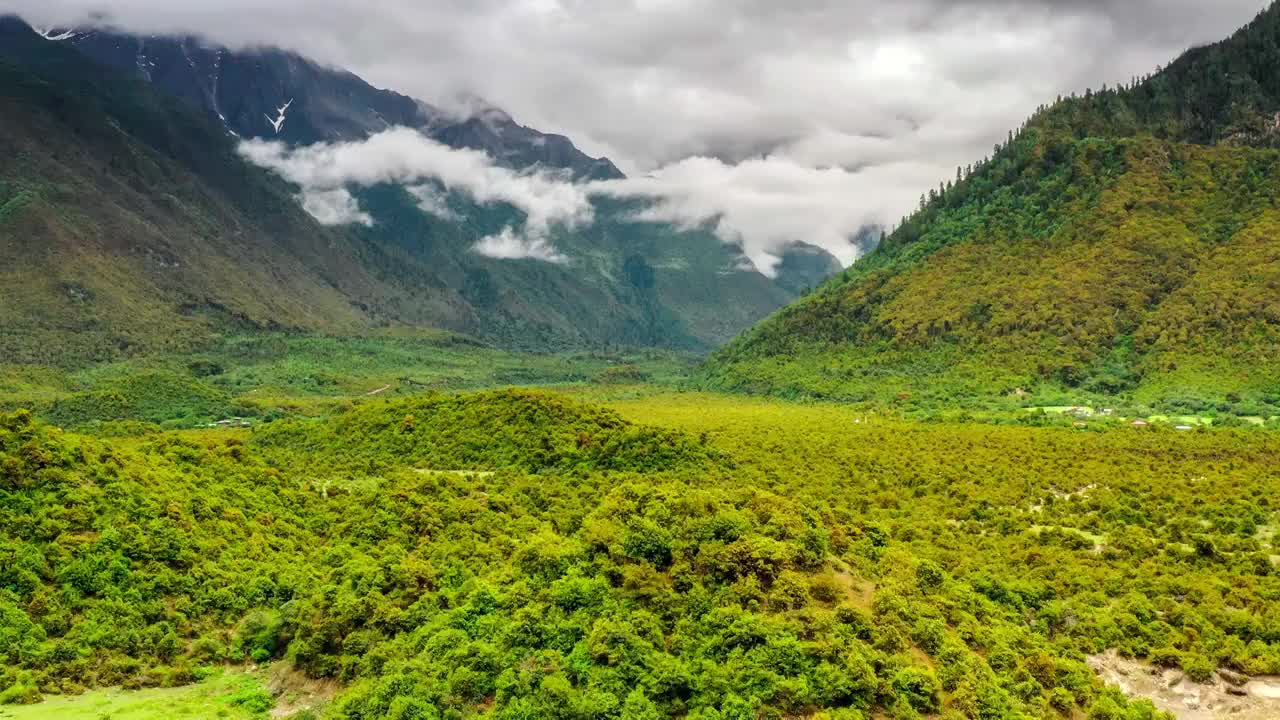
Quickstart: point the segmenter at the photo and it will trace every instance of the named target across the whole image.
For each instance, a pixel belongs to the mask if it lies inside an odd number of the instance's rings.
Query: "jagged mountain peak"
[[[499,163],[523,169],[537,165],[570,171],[575,177],[616,178],[623,175],[608,159],[588,157],[564,136],[544,133],[518,124],[505,110],[478,100],[464,113],[446,111],[418,99],[373,86],[351,72],[322,65],[291,51],[274,48],[229,49],[193,36],[141,36],[103,28],[53,29],[41,33],[47,38],[71,44],[97,62],[138,75],[168,93],[189,100],[224,125],[230,133],[243,138],[279,139],[294,145],[359,140],[396,125],[418,129],[451,146],[486,151]]]

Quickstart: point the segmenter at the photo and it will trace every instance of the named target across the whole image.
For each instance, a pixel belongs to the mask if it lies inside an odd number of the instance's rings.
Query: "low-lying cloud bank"
[[[881,180],[838,167],[814,168],[780,155],[752,158],[733,165],[714,158],[694,157],[664,167],[642,177],[592,183],[591,192],[626,198],[645,198],[652,203],[635,217],[640,220],[671,223],[683,227],[709,225],[723,241],[742,245],[745,254],[760,271],[771,276],[788,246],[800,241],[825,249],[848,266],[866,249],[853,241],[866,226],[890,224],[894,206],[878,204],[872,191]]]
[[[496,236],[484,238],[476,246],[476,252],[498,258],[530,258],[559,263],[565,258],[554,251],[547,238],[553,224],[573,228],[592,222],[594,210],[585,191],[552,172],[519,172],[495,165],[489,156],[479,151],[450,148],[408,128],[392,128],[360,142],[324,144],[293,148],[276,141],[248,140],[241,143],[239,152],[251,162],[271,170],[301,187],[301,203],[319,221],[326,224],[372,224],[375,220],[361,210],[347,187],[393,183],[407,185],[423,211],[453,220],[447,201],[429,183],[439,183],[445,190],[462,193],[481,204],[506,203],[526,215],[523,229],[506,228]]]
[[[323,224],[373,224],[377,220],[362,210],[348,188],[388,183],[404,184],[423,211],[445,219],[457,219],[445,192],[457,192],[480,204],[505,203],[526,214],[523,228],[508,227],[476,244],[475,251],[488,257],[566,262],[550,241],[552,227],[579,228],[594,221],[593,196],[645,200],[647,206],[632,217],[637,222],[669,223],[684,229],[710,227],[724,242],[739,245],[758,270],[772,276],[786,247],[800,241],[822,247],[848,265],[864,250],[851,240],[867,225],[887,224],[899,199],[883,204],[867,201],[884,182],[840,167],[814,168],[783,155],[751,158],[735,165],[704,157],[687,158],[641,177],[575,184],[563,173],[540,170],[516,171],[498,165],[484,152],[448,147],[410,128],[393,128],[361,141],[292,148],[278,141],[248,140],[239,146],[242,156],[300,186],[300,200],[306,210]],[[909,166],[899,172],[905,193],[918,182]]]

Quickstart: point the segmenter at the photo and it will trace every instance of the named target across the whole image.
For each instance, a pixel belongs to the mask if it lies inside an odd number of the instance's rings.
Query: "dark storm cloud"
[[[1187,47],[1223,38],[1263,8],[1262,0],[903,0],[877,3],[864,0],[386,0],[360,3],[349,0],[206,1],[130,0],[96,3],[75,0],[0,0],[36,22],[67,25],[98,11],[120,25],[141,32],[197,31],[226,44],[280,44],[329,63],[351,68],[374,82],[438,103],[463,94],[481,95],[533,127],[567,134],[590,152],[609,155],[631,174],[655,174],[630,190],[663,199],[669,216],[703,214],[728,224],[723,234],[750,233],[764,220],[753,206],[794,216],[755,240],[762,257],[789,233],[806,234],[849,260],[854,252],[838,240],[862,222],[894,222],[926,190],[982,156],[1037,107],[1061,94],[1126,81],[1167,62]]]

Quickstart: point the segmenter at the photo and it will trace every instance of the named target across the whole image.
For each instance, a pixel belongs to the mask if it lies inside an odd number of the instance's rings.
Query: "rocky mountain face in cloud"
[[[114,41],[66,32],[39,33],[12,17],[0,24],[0,246],[0,355],[46,361],[44,348],[60,347],[60,362],[108,358],[128,353],[197,345],[226,330],[277,327],[326,332],[354,332],[389,326],[442,328],[508,346],[541,349],[647,346],[703,349],[719,345],[840,267],[828,253],[796,241],[787,245],[774,277],[761,273],[738,247],[708,229],[640,219],[642,200],[589,194],[592,183],[620,181],[617,170],[576,152],[571,142],[521,127],[492,108],[446,123],[429,107],[280,51],[230,53],[163,39]]]
[[[359,140],[392,127],[415,128],[451,147],[482,150],[506,166],[516,168],[539,166],[569,171],[575,178],[603,179],[620,178],[623,174],[606,158],[590,158],[564,136],[544,133],[517,124],[505,111],[480,104],[465,118],[392,91],[376,88],[350,72],[324,67],[292,52],[268,48],[233,51],[190,37],[141,36],[90,28],[70,30],[58,29],[44,31],[45,37],[69,44],[96,61],[142,78],[163,91],[194,103],[239,137],[279,140],[292,145]]]
[[[375,84],[452,109],[458,97],[483,96],[525,125],[566,134],[590,156],[609,156],[633,181],[617,191],[654,199],[660,208],[651,215],[679,224],[707,223],[730,242],[740,241],[756,266],[771,267],[787,244],[798,239],[821,246],[846,265],[857,258],[846,240],[867,225],[895,226],[924,192],[979,157],[1044,100],[1103,83],[1127,82],[1190,47],[1220,38],[1252,17],[1265,0],[1092,0],[1088,2],[961,0],[743,2],[739,0],[687,2],[485,0],[480,2],[260,0],[8,0],[5,6],[47,27],[107,24],[141,35],[196,35],[231,48],[280,47],[330,66],[355,70]],[[464,138],[449,137],[445,144],[496,151],[489,126],[472,121]],[[273,96],[253,113],[263,129],[287,99]]]

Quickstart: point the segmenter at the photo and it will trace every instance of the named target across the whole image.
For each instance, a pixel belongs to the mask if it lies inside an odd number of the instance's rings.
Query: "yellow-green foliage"
[[[1131,396],[1148,403],[1176,401],[1187,388],[1218,400],[1280,402],[1280,370],[1263,360],[1280,353],[1280,262],[1280,213],[1273,208],[1280,193],[1280,153],[1239,148],[1174,145],[1148,140],[1070,141],[1034,128],[1018,139],[1003,162],[1022,164],[1020,185],[1007,185],[977,206],[963,183],[931,207],[921,237],[901,246],[897,236],[851,275],[787,309],[718,355],[707,372],[713,385],[745,390],[847,398],[891,398],[902,392],[953,400],[975,397],[988,401],[1044,382],[1098,396]],[[1046,204],[1058,215],[1042,227],[1032,221]],[[1017,204],[1000,193],[1020,192]]]
[[[826,712],[849,718],[948,712],[957,717],[1050,718],[1092,707],[1100,717],[1153,718],[1152,710],[1101,690],[1082,655],[1108,648],[1195,668],[1207,661],[1251,672],[1280,671],[1272,495],[1277,436],[1261,431],[1113,431],[906,423],[835,406],[806,406],[688,393],[614,401],[612,412],[541,394],[509,392],[364,404],[330,421],[265,429],[248,445],[222,432],[101,441],[62,433],[15,414],[0,424],[0,690],[21,697],[120,683],[148,686],[186,682],[202,663],[288,658],[313,676],[339,678],[346,686],[328,713],[333,717],[782,717]],[[586,432],[618,452],[592,456],[574,438]],[[566,460],[530,464],[547,443]]]
[[[679,434],[627,422],[607,410],[538,391],[509,390],[472,395],[435,394],[406,400],[370,400],[332,418],[320,421],[274,422],[254,436],[254,445],[320,461],[328,469],[363,474],[384,470],[390,466],[412,466],[422,470],[477,470],[518,469],[529,472],[623,470],[649,472],[705,462],[712,454],[705,447]]]

